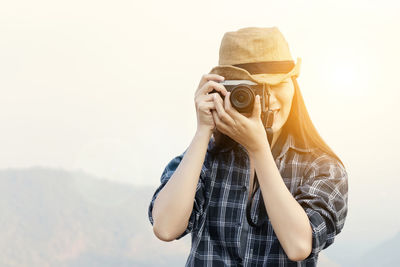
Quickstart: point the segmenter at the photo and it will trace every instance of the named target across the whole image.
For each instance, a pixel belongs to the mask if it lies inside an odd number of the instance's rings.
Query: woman
[[[161,177],[161,184],[154,194],[149,207],[149,218],[156,236],[163,241],[172,241],[192,232],[192,249],[185,266],[316,266],[319,252],[333,243],[335,237],[343,228],[347,212],[348,186],[347,174],[340,160],[318,134],[309,117],[296,80],[299,73],[301,59],[294,64],[287,43],[278,29],[274,28],[246,28],[225,34],[220,47],[219,65],[203,76],[195,95],[195,103],[197,114],[197,131],[191,143],[184,153],[174,158],[166,167]],[[232,105],[232,92],[228,91],[222,82],[230,80],[249,81],[263,88],[255,97],[251,112],[239,112],[238,106]]]

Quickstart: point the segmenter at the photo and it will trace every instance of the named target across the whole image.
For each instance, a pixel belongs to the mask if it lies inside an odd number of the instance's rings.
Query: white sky
[[[400,97],[398,80],[400,8],[397,1],[212,1],[93,1],[85,0],[61,1],[0,1],[0,168],[40,166],[83,170],[101,177],[135,184],[158,185],[161,172],[170,159],[184,150],[188,146],[195,131],[196,117],[193,102],[193,95],[201,76],[217,64],[219,45],[224,32],[250,26],[270,27],[278,26],[288,41],[294,58],[301,57],[303,61],[299,83],[312,119],[323,137],[345,163],[349,173],[351,200],[355,208],[362,207],[367,200],[384,214],[400,200],[395,190],[399,187],[397,155],[399,147],[399,101]],[[399,230],[400,215],[392,220],[386,220],[382,227]],[[382,205],[372,201],[376,196],[390,206]]]

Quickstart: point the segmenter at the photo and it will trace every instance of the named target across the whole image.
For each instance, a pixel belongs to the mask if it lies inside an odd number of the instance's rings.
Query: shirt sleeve
[[[302,183],[297,190],[295,194],[295,198],[304,209],[309,218],[312,231],[312,252],[308,258],[313,257],[321,251],[331,245],[334,241],[335,236],[341,232],[343,228],[347,214],[348,206],[348,180],[347,173],[344,167],[340,162],[325,154],[316,159],[305,172]]]
[[[203,213],[203,208],[205,200],[204,193],[204,184],[203,179],[205,172],[205,168],[203,163],[200,176],[198,184],[197,184],[195,197],[193,205],[193,209],[189,219],[188,225],[186,229],[180,236],[176,238],[176,241],[180,239],[197,228],[198,223],[200,218]],[[169,162],[165,168],[161,176],[161,185],[158,187],[153,195],[151,202],[148,209],[148,215],[150,223],[153,225],[154,221],[153,222],[152,212],[155,200],[157,198],[158,194],[166,184],[175,171],[179,165],[183,157],[185,152],[184,153],[176,157]]]

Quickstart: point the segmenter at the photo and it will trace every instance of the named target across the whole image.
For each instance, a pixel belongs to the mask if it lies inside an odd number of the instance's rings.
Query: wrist
[[[265,154],[265,152],[268,156],[270,154],[272,157],[271,149],[270,151],[269,144],[267,142],[263,142],[258,144],[253,147],[249,148],[246,148],[249,154],[250,155],[255,157],[261,154]]]
[[[213,132],[213,129],[209,127],[203,126],[202,128],[201,126],[197,128],[196,133],[195,135],[200,136],[205,136],[209,138],[207,139],[210,139]]]

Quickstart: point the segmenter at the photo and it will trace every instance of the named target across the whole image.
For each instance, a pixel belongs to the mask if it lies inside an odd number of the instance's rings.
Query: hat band
[[[233,65],[233,66],[241,68],[247,70],[250,74],[254,75],[255,74],[272,74],[287,73],[291,71],[295,65],[294,61],[268,61],[264,62],[260,62],[250,63],[239,64]]]

